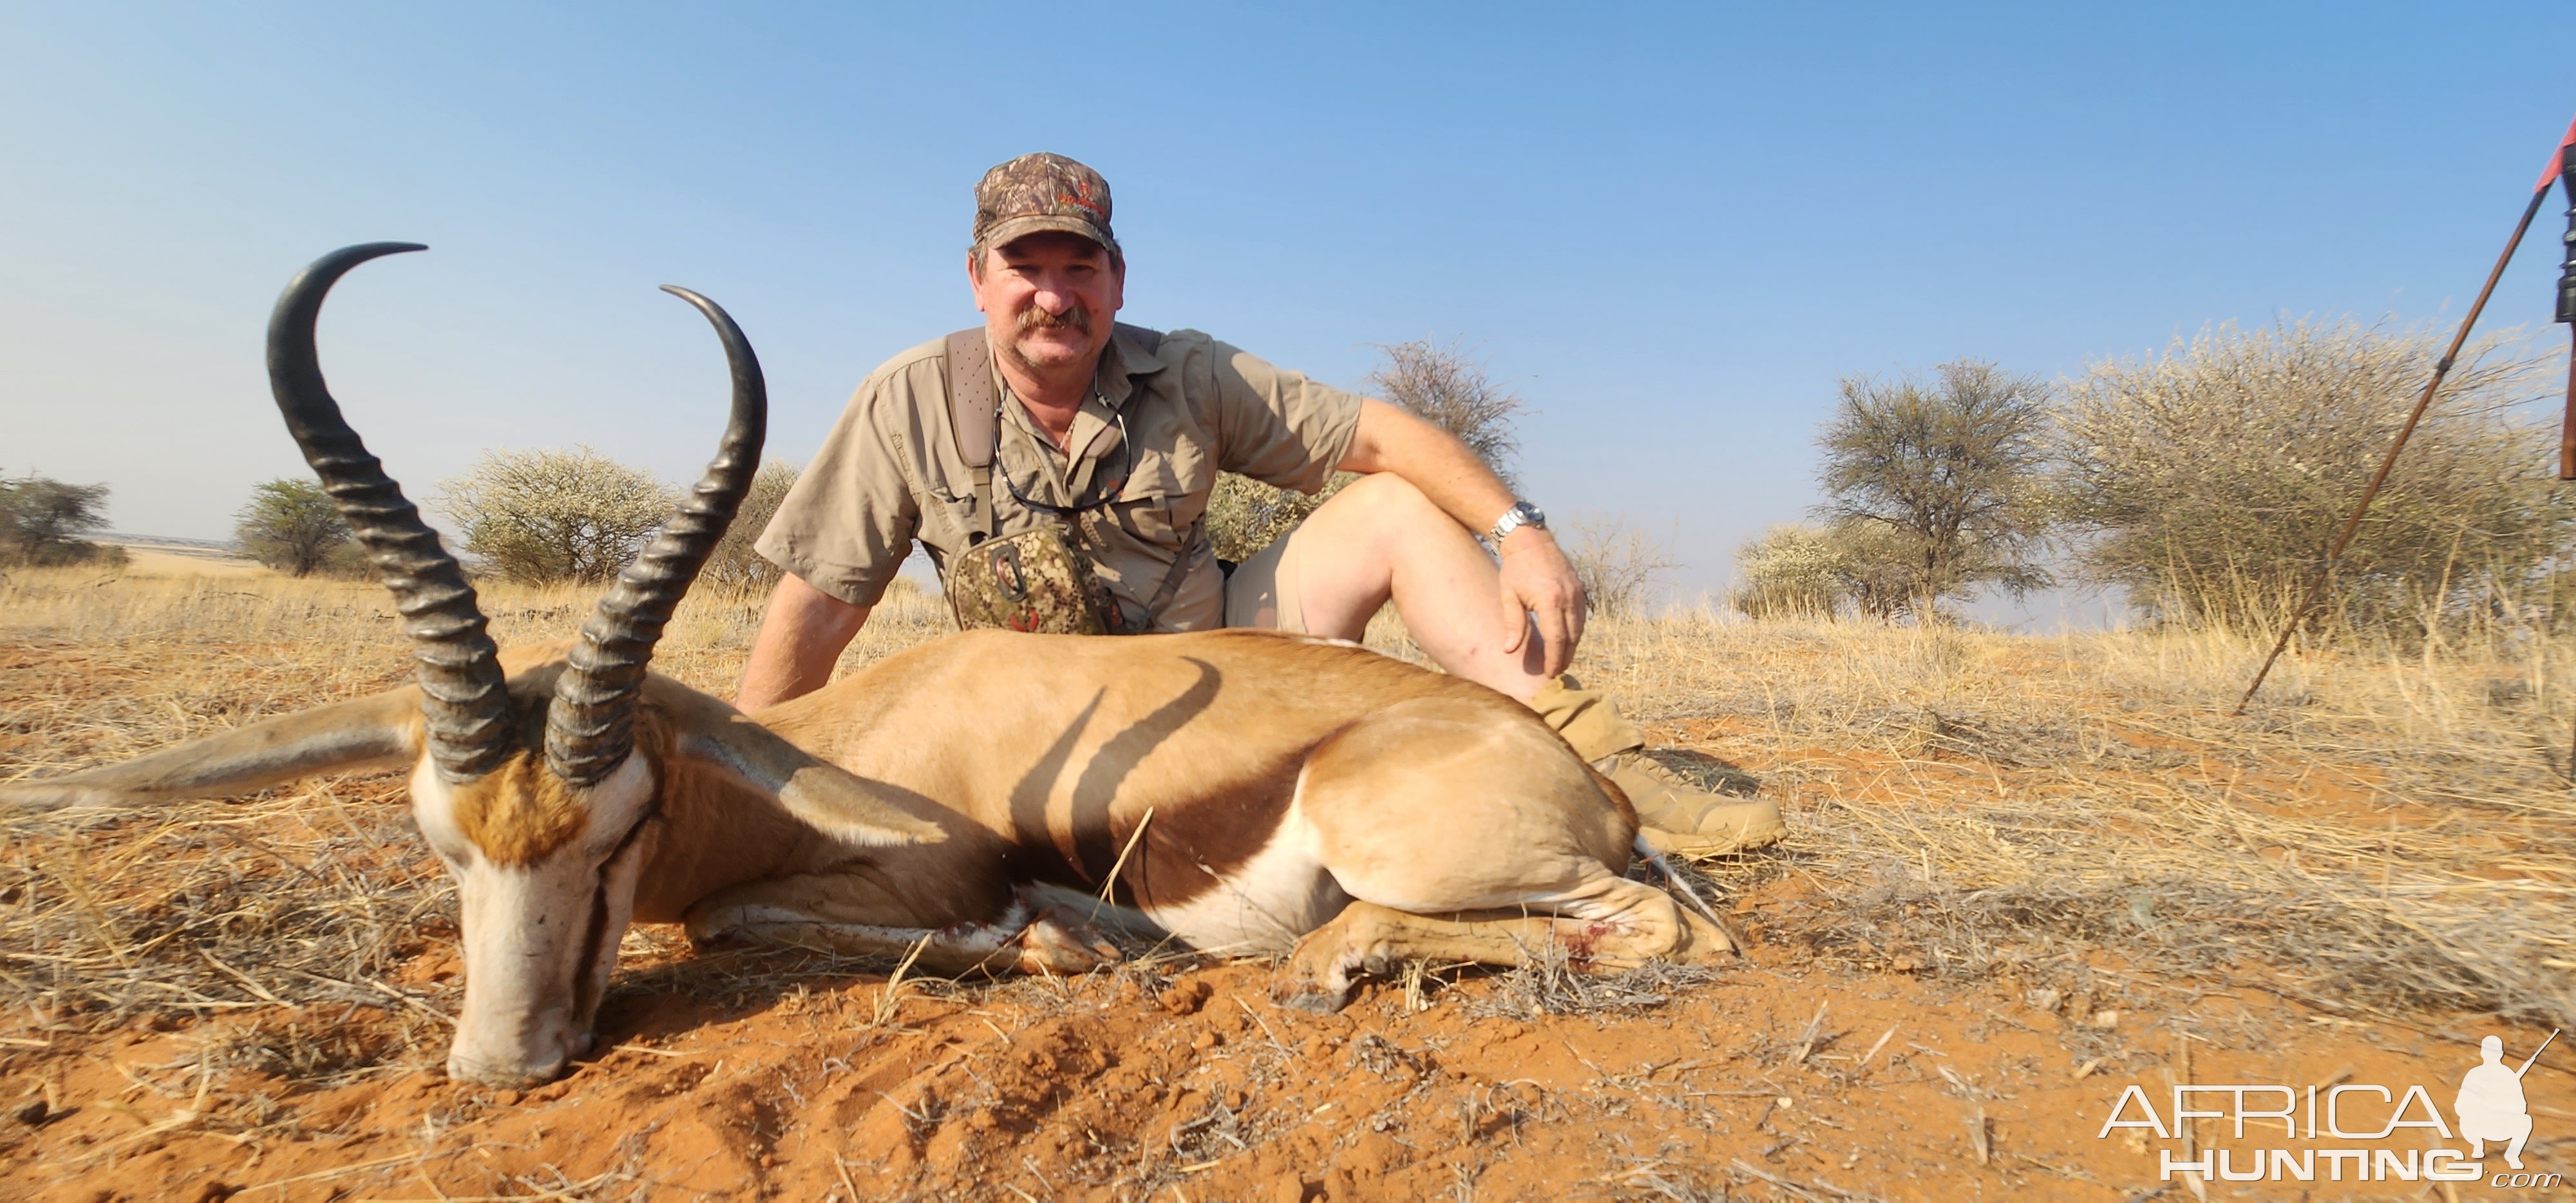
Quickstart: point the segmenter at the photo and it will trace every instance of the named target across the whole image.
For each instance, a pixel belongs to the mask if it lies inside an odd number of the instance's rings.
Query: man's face
[[[1033,373],[1072,365],[1092,366],[1111,336],[1114,316],[1123,304],[1123,279],[1105,248],[1086,238],[1065,232],[1039,232],[984,251],[981,276],[969,271],[978,309],[985,314],[989,338],[1000,354]]]

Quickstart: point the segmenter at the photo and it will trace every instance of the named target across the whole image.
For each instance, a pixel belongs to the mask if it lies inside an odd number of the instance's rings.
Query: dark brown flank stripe
[[[1217,667],[1193,657],[1186,660],[1199,674],[1187,689],[1105,741],[1083,763],[1072,793],[1070,847],[1060,841],[1046,821],[1046,801],[1100,702],[1096,696],[1021,783],[1012,800],[1014,837],[1008,865],[1014,876],[1094,891],[1117,865],[1135,824],[1111,817],[1110,808],[1127,776],[1156,748],[1214,704],[1225,683]],[[1124,905],[1164,907],[1184,903],[1219,886],[1219,878],[1241,867],[1270,842],[1293,795],[1303,751],[1236,783],[1218,784],[1184,807],[1156,809],[1141,841],[1121,870],[1111,898]]]
[[[1276,835],[1294,794],[1299,765],[1291,762],[1268,776],[1210,796],[1170,816],[1158,811],[1123,871],[1112,899],[1133,906],[1169,907],[1186,903],[1214,889],[1266,847]]]

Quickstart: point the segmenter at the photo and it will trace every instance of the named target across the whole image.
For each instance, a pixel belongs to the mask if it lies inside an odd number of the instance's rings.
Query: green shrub
[[[2080,562],[2089,579],[2123,590],[2132,606],[2159,620],[2277,632],[2382,460],[2446,343],[2431,329],[2387,330],[2346,319],[2246,330],[2225,324],[2176,341],[2161,358],[2095,363],[2063,399],[2057,431],[2061,509],[2083,533]],[[2556,430],[2520,406],[2554,390],[2560,368],[2548,355],[2514,357],[2491,339],[2465,352],[2407,446],[2344,557],[2314,621],[2351,631],[2429,631],[2448,618],[2511,616],[2544,612],[2545,572],[2567,544],[2576,510],[2552,474]]]
[[[278,478],[256,485],[249,501],[236,513],[236,539],[246,554],[271,568],[300,578],[325,569],[345,573],[363,564],[363,554],[335,504],[316,482],[301,478]]]
[[[646,471],[626,465],[584,447],[487,452],[466,475],[443,482],[435,500],[441,511],[461,529],[464,550],[476,557],[482,570],[522,583],[605,583],[639,554],[646,538],[672,515],[678,495]]]
[[[0,560],[27,565],[59,565],[87,562],[119,567],[127,560],[122,547],[95,544],[78,537],[106,527],[105,506],[111,489],[105,485],[73,485],[33,473],[16,479],[0,477]]]

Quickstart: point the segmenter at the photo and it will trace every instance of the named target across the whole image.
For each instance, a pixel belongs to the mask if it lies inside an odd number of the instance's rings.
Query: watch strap
[[[1543,514],[1537,507],[1526,501],[1516,500],[1513,506],[1499,518],[1485,536],[1488,542],[1498,547],[1509,534],[1523,525],[1531,525],[1546,530],[1546,522]]]

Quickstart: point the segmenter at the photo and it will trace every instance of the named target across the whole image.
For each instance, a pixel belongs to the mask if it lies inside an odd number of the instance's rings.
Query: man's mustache
[[[1091,328],[1088,312],[1080,306],[1071,307],[1061,314],[1050,313],[1038,306],[1033,306],[1018,316],[1014,332],[1024,335],[1035,330],[1054,328],[1068,328],[1087,335]]]

